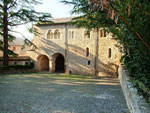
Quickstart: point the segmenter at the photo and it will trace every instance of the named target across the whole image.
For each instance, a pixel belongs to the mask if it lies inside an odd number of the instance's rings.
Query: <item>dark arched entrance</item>
[[[52,70],[52,72],[59,72],[64,73],[65,71],[65,60],[63,55],[59,53],[55,53],[53,56]]]
[[[40,55],[38,58],[38,62],[40,71],[49,71],[49,58],[45,55]]]
[[[64,72],[64,59],[63,55],[59,54],[58,55],[56,58],[55,63],[55,72]]]

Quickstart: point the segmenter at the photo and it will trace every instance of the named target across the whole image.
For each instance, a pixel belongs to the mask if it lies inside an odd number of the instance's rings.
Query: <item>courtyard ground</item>
[[[18,74],[0,75],[0,113],[128,113],[128,109],[126,103],[120,84],[117,78],[100,78],[89,76],[74,75],[52,74],[36,73],[32,73],[34,74]]]

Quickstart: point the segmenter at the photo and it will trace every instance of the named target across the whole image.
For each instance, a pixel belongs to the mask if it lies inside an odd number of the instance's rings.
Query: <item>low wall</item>
[[[119,77],[120,81],[124,94],[124,95],[126,99],[126,100],[130,113],[150,113],[150,107],[146,101],[140,96],[138,94],[136,89],[132,87],[131,83],[129,82],[129,78],[130,78],[128,73],[125,69],[123,65],[120,65],[119,68]]]
[[[16,69],[18,70],[14,69],[9,69],[11,70],[0,70],[0,74],[12,74],[25,73],[34,73],[38,71],[34,69]]]

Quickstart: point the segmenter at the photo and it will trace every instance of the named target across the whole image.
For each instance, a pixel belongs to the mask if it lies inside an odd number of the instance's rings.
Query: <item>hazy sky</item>
[[[59,1],[62,1],[60,0],[43,0],[43,4],[39,5],[36,7],[35,6],[36,11],[49,13],[51,14],[53,18],[68,17],[72,16],[70,14],[71,6],[65,5]],[[19,31],[27,37],[27,38],[32,39],[33,37],[33,35],[27,32],[26,27],[22,26],[20,26],[15,29],[15,30]],[[15,34],[16,37],[21,38],[22,38],[22,36],[18,34]]]
[[[38,6],[36,9],[37,11],[42,12],[40,11],[44,12],[51,13],[54,18],[62,17],[66,17],[71,16],[69,13],[71,9],[71,7],[67,5],[65,5],[59,1],[62,1],[60,0],[43,0],[43,4]]]

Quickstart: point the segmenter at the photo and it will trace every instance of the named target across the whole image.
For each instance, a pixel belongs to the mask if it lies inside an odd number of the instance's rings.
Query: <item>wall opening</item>
[[[72,74],[72,71],[69,71],[69,74]]]
[[[92,62],[88,61],[88,65],[92,64],[90,63]]]
[[[90,31],[84,31],[84,38],[90,38]]]
[[[59,53],[57,53],[53,55],[53,61],[52,72],[64,73],[65,71],[65,60],[63,55]]]
[[[112,51],[110,47],[108,50],[108,58],[111,58],[112,54]]]
[[[106,31],[103,29],[101,29],[100,32],[100,38],[105,37],[107,36]]]
[[[39,70],[42,71],[49,71],[49,58],[45,55],[40,55],[38,58]]]
[[[51,30],[49,30],[47,34],[47,39],[50,39],[51,37]]]
[[[86,57],[90,56],[89,55],[89,48],[87,46],[86,51]]]

